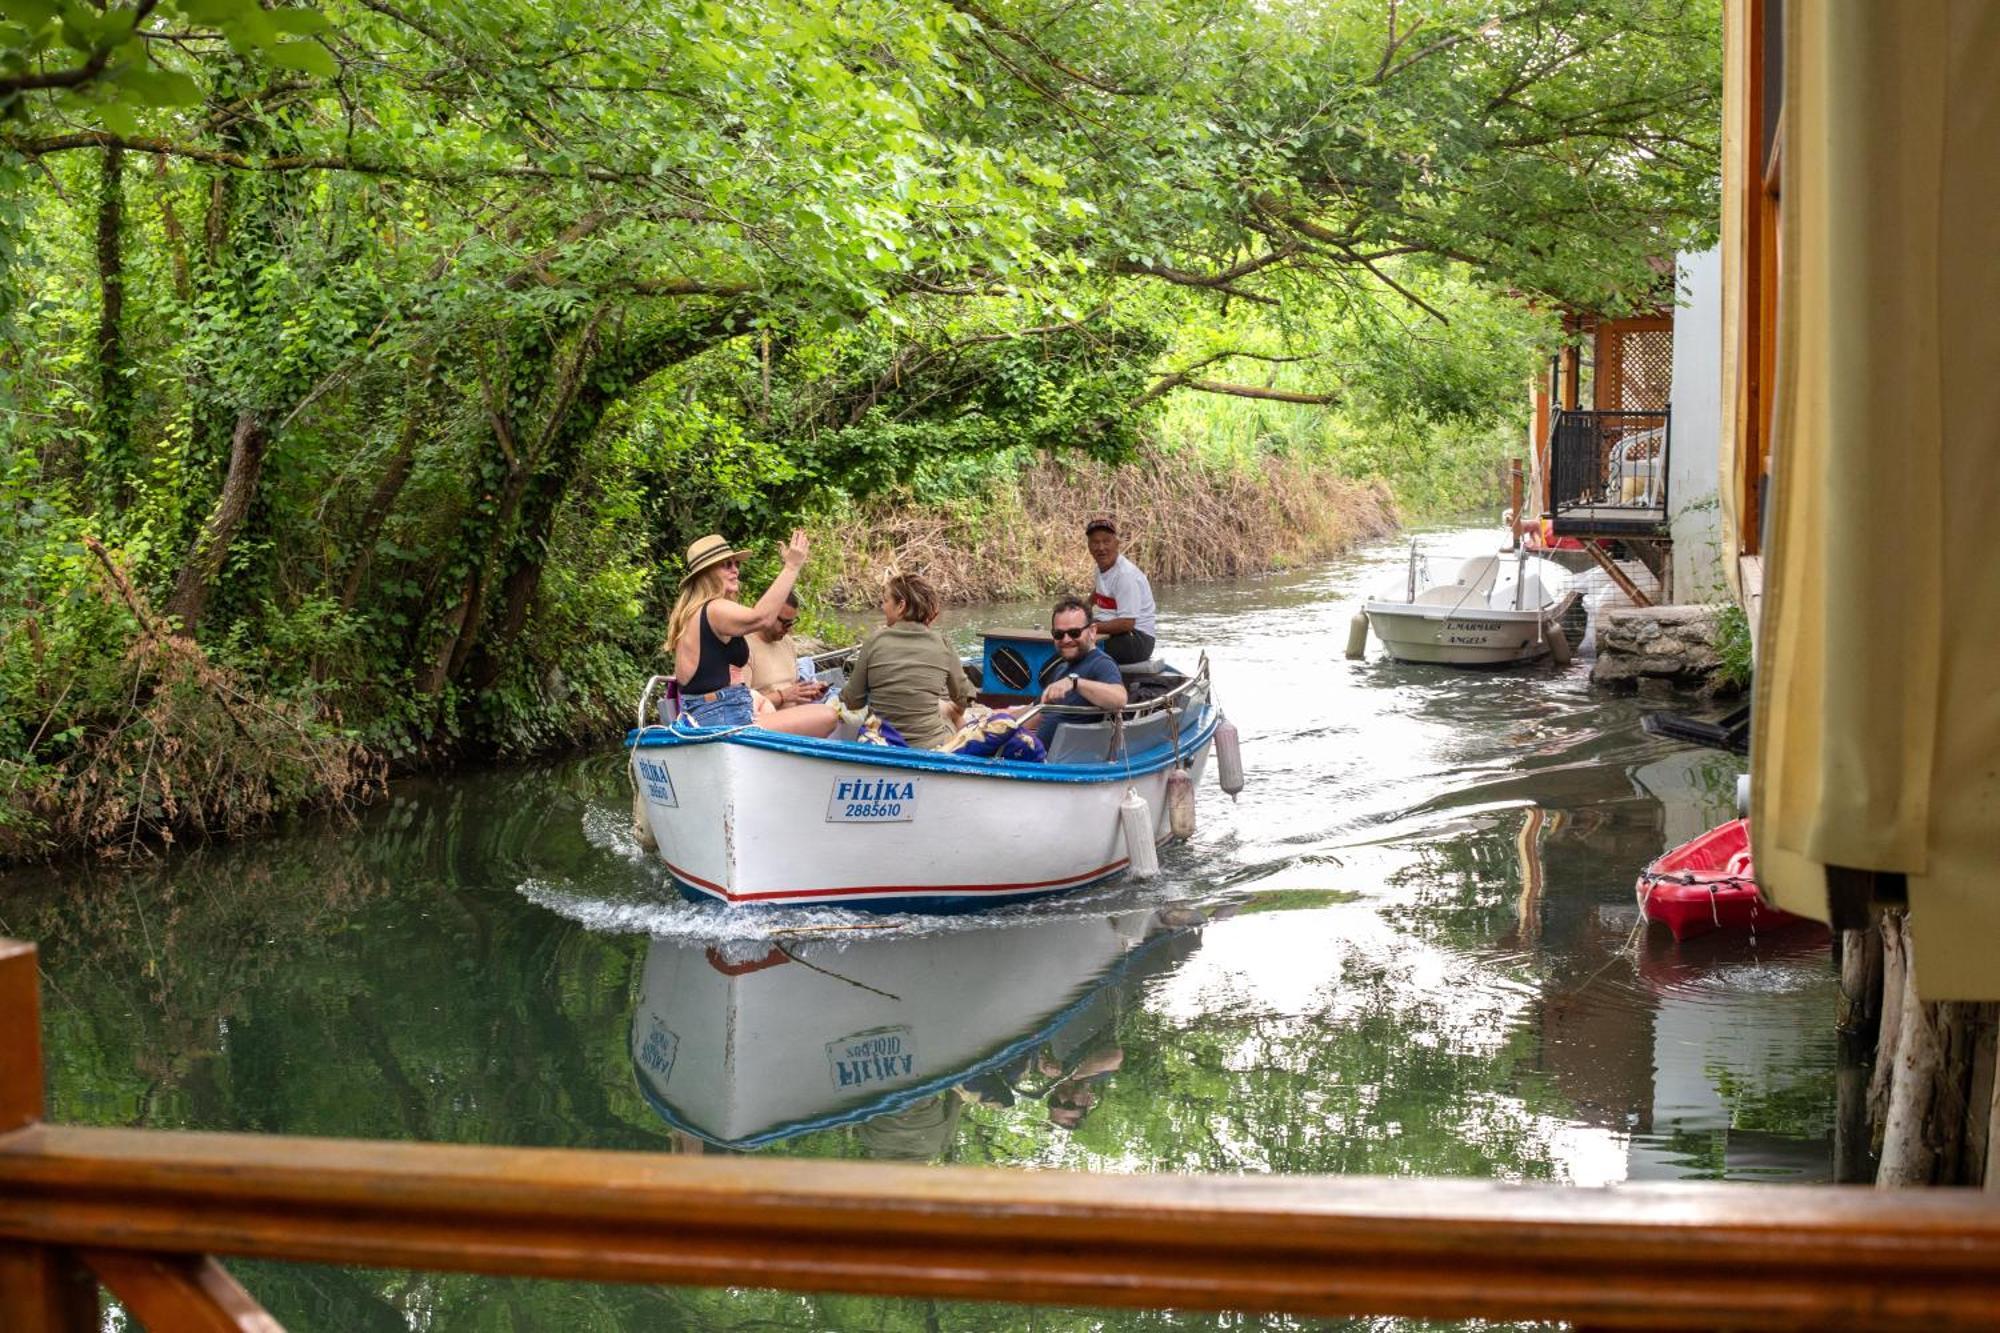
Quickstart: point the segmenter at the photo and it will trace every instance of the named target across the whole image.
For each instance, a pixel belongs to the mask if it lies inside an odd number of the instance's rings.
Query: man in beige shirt
[[[772,625],[747,636],[750,653],[749,682],[752,691],[774,707],[783,708],[816,701],[825,691],[816,681],[799,680],[797,664],[800,654],[792,630],[800,614],[795,594],[789,594]]]

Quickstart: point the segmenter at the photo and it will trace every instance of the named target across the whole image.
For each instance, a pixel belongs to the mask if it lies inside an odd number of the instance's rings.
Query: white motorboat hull
[[[650,726],[632,736],[634,774],[658,852],[684,897],[768,906],[836,906],[875,911],[955,912],[1059,893],[1123,875],[1128,865],[1118,808],[1129,786],[1150,806],[1156,843],[1170,836],[1164,786],[1177,756],[1162,745],[1119,763],[1034,765],[786,736],[756,729],[717,734]],[[1181,755],[1197,784],[1205,769],[1216,720],[1206,705],[1184,725]]]
[[[1364,604],[1370,627],[1388,654],[1397,661],[1466,666],[1502,666],[1532,662],[1550,652],[1541,612],[1463,611],[1452,613],[1439,608],[1383,603]]]
[[[1452,582],[1430,580],[1428,562],[1413,548],[1405,587],[1367,601],[1362,607],[1369,626],[1392,659],[1413,663],[1497,667],[1533,662],[1551,652],[1550,631],[1579,598],[1567,572],[1551,561],[1522,552],[1466,559],[1457,569]]]

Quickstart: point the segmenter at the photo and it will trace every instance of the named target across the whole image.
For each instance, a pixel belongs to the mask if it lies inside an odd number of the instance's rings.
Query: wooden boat
[[[1173,941],[1196,941],[1196,914],[1146,908],[1111,914],[1039,916],[987,927],[872,938],[866,931],[796,938],[717,942],[656,937],[649,944],[630,1034],[631,1058],[640,1091],[655,1112],[675,1128],[732,1148],[756,1147],[813,1130],[877,1120],[966,1083],[995,1082],[1047,1042],[1064,1054],[1060,1031],[1102,1028],[1092,1014],[1137,969],[1176,958]]]
[[[1569,573],[1551,560],[1520,551],[1475,557],[1459,564],[1448,581],[1433,579],[1427,558],[1413,545],[1407,575],[1400,587],[1385,590],[1364,604],[1361,614],[1389,656],[1399,661],[1467,666],[1504,666],[1533,661],[1555,651],[1559,664],[1568,661],[1568,645],[1558,624],[1580,596]],[[1349,656],[1359,656],[1364,644],[1358,629]]]
[[[1146,801],[1156,846],[1170,837],[1166,781],[1177,766],[1199,783],[1219,723],[1205,658],[1191,675],[1153,664],[1146,698],[1109,719],[1099,709],[1044,709],[1069,716],[1050,744],[1046,763],[1032,763],[858,743],[849,724],[832,739],[795,737],[761,729],[642,725],[627,736],[640,805],[675,887],[688,899],[776,907],[835,906],[874,911],[959,912],[1064,892],[1125,875],[1131,858],[1121,829],[1120,804],[1131,791]],[[1019,696],[983,694],[981,698],[1008,703]],[[640,719],[649,720],[649,698],[641,698]]]
[[[1658,857],[1638,877],[1635,888],[1641,914],[1648,920],[1664,922],[1678,941],[1720,930],[1761,931],[1805,923],[1805,919],[1776,909],[1763,902],[1755,880],[1748,821],[1736,818]]]

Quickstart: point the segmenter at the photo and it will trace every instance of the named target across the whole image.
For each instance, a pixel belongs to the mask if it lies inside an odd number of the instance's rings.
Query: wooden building
[[[1550,361],[1545,378],[1535,389],[1528,513],[1540,515],[1540,535],[1550,545],[1567,538],[1582,543],[1600,565],[1623,583],[1611,561],[1608,543],[1615,541],[1648,566],[1664,591],[1671,584],[1670,471],[1674,351],[1674,312],[1670,305],[1646,316],[1621,318],[1571,312],[1563,321],[1570,343]],[[1634,600],[1649,600],[1643,592],[1627,587]]]

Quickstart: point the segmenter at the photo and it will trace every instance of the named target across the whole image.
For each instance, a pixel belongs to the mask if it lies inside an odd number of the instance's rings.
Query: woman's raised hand
[[[782,550],[782,560],[786,566],[795,569],[802,567],[809,555],[809,541],[805,528],[794,528],[789,541]]]

